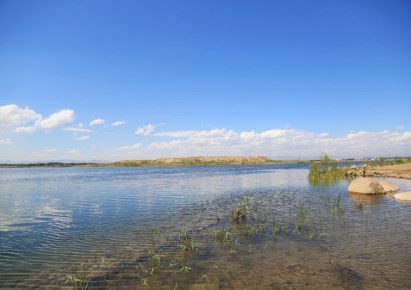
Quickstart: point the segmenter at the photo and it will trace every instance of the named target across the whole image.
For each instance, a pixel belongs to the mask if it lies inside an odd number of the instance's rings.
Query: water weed
[[[232,217],[232,221],[238,224],[241,223],[245,222],[249,217],[251,208],[251,197],[249,196],[244,196],[238,205],[234,212]]]
[[[84,290],[88,289],[87,272],[87,268],[85,264],[83,262],[80,267],[82,269],[79,271],[72,275],[67,275],[67,279],[65,283],[66,284],[71,283],[69,284],[73,284],[73,289],[78,290]]]
[[[360,210],[362,210],[364,207],[364,203],[362,198],[359,202],[360,203],[357,203],[356,207]]]
[[[186,229],[184,229],[180,231],[179,241],[180,240],[180,246],[182,253],[183,254],[184,254],[190,251],[197,251],[200,246],[200,243],[196,242],[192,237],[190,237]]]
[[[339,180],[345,177],[346,170],[342,168],[337,167],[337,162],[330,157],[326,154],[322,154],[319,161],[311,161],[309,165],[309,172],[308,179],[311,184],[315,185],[330,184],[335,184]]]

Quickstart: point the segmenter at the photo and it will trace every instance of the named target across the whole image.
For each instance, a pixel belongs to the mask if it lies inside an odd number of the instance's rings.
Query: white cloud
[[[74,111],[69,109],[65,109],[55,113],[54,113],[47,118],[38,122],[38,127],[45,130],[49,130],[53,128],[58,127],[65,124],[70,123],[74,120]]]
[[[115,126],[121,126],[126,124],[126,121],[117,121],[115,122],[114,122],[110,125]]]
[[[138,135],[142,135],[147,136],[149,135],[154,131],[155,127],[155,126],[151,124],[148,124],[142,127],[139,127],[136,131],[137,136]]]
[[[83,128],[79,126],[80,127],[67,127],[63,128],[64,131],[75,132],[79,132],[88,133],[93,132],[92,130]]]
[[[12,144],[12,140],[9,138],[5,138],[7,139],[0,139],[0,144],[6,144],[7,145]]]
[[[163,132],[159,132],[153,135],[160,137],[181,138],[196,139],[219,138],[227,139],[232,137],[237,136],[237,133],[232,130],[222,129],[213,129],[215,130],[207,131],[177,131]]]
[[[89,125],[92,127],[92,126],[101,125],[105,123],[106,122],[102,119],[98,118],[99,119],[96,119],[92,121],[91,121]]]
[[[144,146],[139,146],[138,154],[144,159],[149,158],[190,156],[207,155],[264,155],[273,158],[296,158],[300,156],[304,158],[317,158],[323,153],[329,154],[335,158],[393,156],[402,156],[411,155],[411,132],[404,131],[400,132],[384,131],[377,132],[365,131],[351,132],[345,135],[337,137],[332,137],[327,133],[316,134],[311,132],[289,128],[287,129],[274,129],[260,132],[250,131],[237,132],[232,130],[222,129],[216,129],[208,131],[169,131],[154,133],[155,137],[168,138],[163,141],[152,142]],[[126,145],[122,149],[130,149]]]
[[[19,108],[16,104],[9,104],[11,105],[0,106],[0,128],[6,128],[19,126],[31,122],[36,121],[41,119],[41,115],[32,110],[27,107],[23,108]]]
[[[250,131],[248,132],[241,132],[240,135],[240,139],[245,141],[249,141],[255,139],[257,135],[254,131]]]
[[[14,132],[21,133],[31,133],[37,130],[36,126],[30,126],[28,127],[17,127],[14,131]]]
[[[82,136],[74,138],[74,140],[81,140],[79,141],[83,140],[87,140],[90,139],[90,136]]]
[[[154,130],[157,125],[146,126],[139,132],[143,135],[148,133],[151,137],[143,143],[137,143],[133,142],[117,148],[108,148],[102,143],[97,148],[72,151],[68,152],[60,148],[59,152],[42,153],[35,156],[31,154],[23,159],[56,160],[54,159],[96,160],[151,159],[163,157],[177,157],[223,155],[262,155],[277,159],[296,159],[300,156],[304,159],[318,158],[322,153],[326,153],[335,158],[395,156],[411,156],[411,131],[390,131],[386,130],[380,131],[353,131],[337,136],[327,133],[318,133],[290,128],[275,128],[264,131],[237,131],[221,128],[211,130],[173,131],[166,131],[158,132]],[[17,151],[11,146],[2,146],[0,153],[0,158],[5,160],[23,158],[24,152]],[[86,140],[89,130],[80,127],[62,129],[78,134],[72,138],[80,140]],[[7,139],[2,139],[1,144],[8,143]]]
[[[58,112],[54,113],[44,120],[41,115],[38,116],[40,116],[33,125],[24,127],[17,127],[14,131],[18,133],[30,133],[39,130],[49,131],[50,130],[68,123],[71,123],[74,119],[74,111],[69,109],[63,109]]]

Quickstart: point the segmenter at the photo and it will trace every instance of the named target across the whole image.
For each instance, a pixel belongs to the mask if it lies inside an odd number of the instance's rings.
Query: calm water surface
[[[398,202],[388,196],[367,199],[347,194],[347,181],[327,186],[310,186],[307,181],[308,169],[303,165],[266,165],[262,166],[151,167],[131,168],[62,168],[0,169],[0,288],[29,288],[60,287],[65,285],[67,274],[80,273],[84,269],[90,288],[136,288],[145,287],[171,289],[175,287],[195,289],[244,288],[339,288],[366,289],[411,288],[411,204]],[[252,203],[269,227],[258,235],[248,237],[237,235],[228,243],[216,243],[207,233],[215,229],[229,226],[231,214],[243,195],[250,195]],[[163,260],[171,267],[164,266],[152,276],[138,268],[147,266],[147,254],[150,248],[165,252]],[[200,246],[196,254],[184,255],[179,252],[178,241],[180,229],[186,229],[191,236],[198,239]],[[273,219],[288,229],[288,234],[273,238],[272,227]],[[411,181],[392,180],[404,190],[411,190]],[[300,230],[295,229],[302,217],[303,222]],[[183,274],[183,266],[189,266],[190,270]],[[252,225],[257,225],[257,217]]]

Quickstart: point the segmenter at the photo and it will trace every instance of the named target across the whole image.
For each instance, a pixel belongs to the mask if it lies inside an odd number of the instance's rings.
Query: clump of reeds
[[[233,222],[237,223],[237,224],[245,222],[249,217],[251,208],[251,200],[250,196],[244,196],[241,201],[238,205],[233,214],[232,218]]]
[[[337,162],[331,158],[327,154],[323,154],[318,161],[311,161],[309,165],[309,172],[308,179],[311,184],[331,184],[336,183],[339,179],[344,178],[345,173],[344,169],[337,166]]]
[[[188,233],[186,229],[184,229],[180,231],[180,236],[179,238],[180,242],[180,246],[182,253],[183,254],[184,254],[190,251],[197,251],[200,245],[200,244],[193,239]]]
[[[67,275],[67,279],[65,283],[65,284],[69,284],[68,283],[73,285],[73,289],[78,290],[85,290],[88,288],[87,273],[87,268],[85,264],[83,262],[81,265],[81,270],[71,275]]]

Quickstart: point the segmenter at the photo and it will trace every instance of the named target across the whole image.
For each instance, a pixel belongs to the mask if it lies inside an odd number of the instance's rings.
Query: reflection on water
[[[115,287],[124,285],[170,289],[177,285],[194,289],[239,288],[334,288],[405,288],[410,285],[411,253],[409,246],[411,231],[411,217],[410,204],[396,202],[391,197],[365,198],[347,195],[347,181],[342,181],[332,186],[310,186],[307,181],[307,168],[300,165],[271,165],[265,166],[158,167],[154,168],[75,168],[53,169],[0,169],[0,288],[17,287],[43,288],[47,285],[64,285],[66,274],[81,272],[82,262],[91,286]],[[211,238],[209,232],[220,227],[231,226],[230,216],[241,196],[251,193],[253,205],[259,209],[247,228],[240,228],[230,243],[220,243]],[[179,231],[185,229],[201,244],[197,252],[181,256]],[[154,273],[148,274],[150,248],[165,254],[161,266]],[[249,237],[244,233],[260,223],[262,212],[268,225],[260,235]],[[273,238],[273,220],[288,229],[288,234]],[[404,190],[411,186],[410,180],[394,180]],[[152,232],[156,233],[155,246],[153,240]]]

